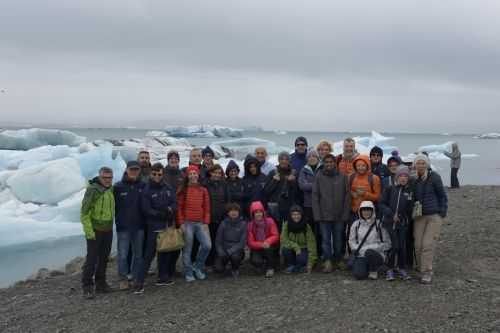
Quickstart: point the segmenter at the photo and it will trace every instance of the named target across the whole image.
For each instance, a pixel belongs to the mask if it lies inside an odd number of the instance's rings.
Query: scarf
[[[267,224],[265,218],[264,218],[260,221],[255,220],[255,236],[257,241],[265,241],[266,237],[266,228]]]

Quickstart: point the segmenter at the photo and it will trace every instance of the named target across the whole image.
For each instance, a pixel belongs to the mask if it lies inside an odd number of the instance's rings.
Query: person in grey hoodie
[[[316,175],[312,190],[312,208],[315,221],[319,221],[322,235],[323,268],[323,272],[328,273],[333,271],[332,259],[341,269],[345,266],[342,260],[344,256],[346,243],[345,236],[345,225],[350,220],[351,204],[351,196],[348,177],[337,170],[335,157],[330,153],[323,158],[323,167]]]
[[[458,178],[458,173],[459,169],[461,166],[461,153],[459,149],[458,145],[455,141],[452,145],[452,150],[451,152],[445,151],[444,153],[449,159],[450,157],[451,176],[451,180],[450,184],[451,188],[459,188],[460,186]]]
[[[247,223],[240,215],[240,206],[236,203],[231,203],[227,205],[227,218],[223,220],[218,229],[215,242],[216,255],[215,264],[215,272],[222,274],[225,272],[227,264],[231,263],[231,271],[234,278],[239,277],[239,267],[244,257],[244,253],[247,237]]]
[[[298,187],[303,193],[303,198],[304,218],[311,228],[315,236],[318,256],[321,256],[322,252],[321,239],[321,234],[319,224],[314,219],[312,208],[312,190],[316,174],[319,172],[319,154],[314,148],[307,153],[307,164],[300,170],[298,180]]]

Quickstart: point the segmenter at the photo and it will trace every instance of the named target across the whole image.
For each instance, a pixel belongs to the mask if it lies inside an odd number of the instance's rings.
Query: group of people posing
[[[179,153],[168,151],[166,167],[160,163],[151,164],[148,151],[140,151],[137,161],[129,161],[121,180],[113,186],[113,171],[104,166],[96,178],[90,181],[82,203],[81,218],[87,243],[87,254],[82,277],[84,297],[93,298],[96,292],[112,291],[106,280],[106,268],[112,245],[114,223],[117,236],[117,259],[121,290],[133,289],[136,294],[144,293],[145,278],[149,273],[153,259],[157,258],[157,286],[172,284],[178,259],[182,255],[183,274],[187,282],[206,279],[208,273],[230,274],[237,279],[240,266],[247,254],[251,264],[266,277],[271,278],[283,263],[285,274],[309,273],[316,269],[325,273],[350,269],[356,279],[377,279],[382,272],[388,281],[410,279],[410,270],[415,267],[421,283],[431,283],[433,274],[433,258],[443,219],[447,214],[447,196],[440,175],[432,170],[427,154],[418,154],[408,167],[395,152],[384,165],[382,148],[374,147],[368,156],[357,153],[354,139],[344,139],[343,154],[333,156],[331,143],[322,140],[316,147],[309,147],[305,137],[295,139],[295,153],[281,152],[278,157],[278,166],[268,162],[266,148],[258,148],[245,158],[243,173],[236,162],[230,161],[225,170],[214,159],[214,153],[209,147],[190,150],[189,166],[181,169]],[[157,235],[169,227],[182,228],[185,245],[181,251],[157,252]]]

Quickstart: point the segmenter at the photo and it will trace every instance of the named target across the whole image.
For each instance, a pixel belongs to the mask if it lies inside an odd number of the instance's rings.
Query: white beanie
[[[419,153],[414,159],[414,164],[415,164],[419,161],[424,161],[429,167],[430,165],[430,160],[428,156],[422,153]]]

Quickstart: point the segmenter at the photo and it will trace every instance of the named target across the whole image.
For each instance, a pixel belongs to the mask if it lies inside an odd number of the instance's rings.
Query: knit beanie
[[[212,157],[215,157],[214,151],[208,146],[206,146],[202,151],[202,157],[204,157],[209,154],[211,154]]]
[[[428,156],[422,153],[419,153],[414,159],[414,164],[415,164],[419,161],[423,161],[428,165],[426,166],[430,166],[430,160]]]
[[[405,175],[409,177],[410,175],[410,171],[408,167],[406,166],[400,166],[397,171],[396,174],[396,178],[400,178],[398,177]]]

